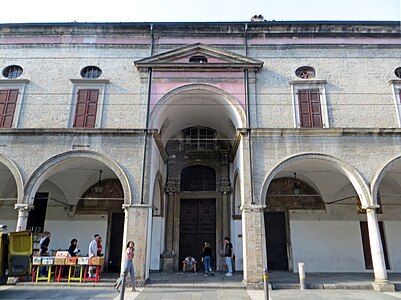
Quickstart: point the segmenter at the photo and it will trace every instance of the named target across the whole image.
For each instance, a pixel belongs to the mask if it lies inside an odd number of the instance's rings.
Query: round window
[[[100,77],[102,73],[101,69],[95,66],[86,66],[88,67],[84,67],[81,71],[81,77],[85,79],[96,79]]]
[[[23,71],[22,67],[21,67],[17,65],[11,65],[6,67],[5,67],[2,72],[2,75],[6,78],[10,79],[14,79],[19,77],[22,75]]]
[[[314,78],[316,73],[314,68],[313,67],[305,66],[301,66],[303,67],[299,67],[295,72],[295,75],[300,78],[305,79],[307,79]]]
[[[396,68],[394,72],[396,76],[396,77],[401,78],[401,67],[397,67],[399,68]]]

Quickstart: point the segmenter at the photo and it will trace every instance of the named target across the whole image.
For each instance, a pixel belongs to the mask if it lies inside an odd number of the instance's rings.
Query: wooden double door
[[[212,267],[215,268],[216,264],[216,199],[212,198],[208,198],[206,199],[181,199],[180,204],[180,231],[179,254],[179,269],[182,270],[182,260],[189,255],[194,257],[198,262],[198,269],[203,271],[203,263],[201,263],[202,251],[205,241],[209,242],[213,251],[212,256]]]

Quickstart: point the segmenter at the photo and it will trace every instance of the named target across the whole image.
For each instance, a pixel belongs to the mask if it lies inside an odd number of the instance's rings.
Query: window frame
[[[70,108],[70,112],[68,122],[68,128],[88,128],[86,127],[74,127],[75,117],[77,106],[77,94],[79,90],[83,90],[94,89],[99,91],[98,98],[95,126],[90,128],[94,129],[95,128],[101,128],[103,124],[103,120],[105,97],[106,87],[109,82],[108,80],[94,79],[69,79],[73,84],[71,101]]]
[[[0,79],[0,89],[3,90],[18,90],[18,95],[16,103],[17,103],[15,108],[12,125],[3,129],[18,128],[20,121],[21,109],[23,104],[23,100],[25,96],[25,92],[26,86],[29,82],[29,80],[25,79]]]
[[[401,127],[401,79],[392,79],[388,81],[391,84],[392,88],[393,97],[397,114],[398,124],[399,127]]]
[[[293,108],[293,120],[295,128],[329,128],[330,126],[329,122],[327,102],[326,95],[326,90],[325,86],[327,81],[326,80],[306,79],[308,80],[302,79],[298,80],[293,80],[289,81],[291,88],[291,92]],[[322,123],[322,127],[302,127],[301,124],[299,103],[298,94],[298,90],[315,90],[319,90],[320,99],[320,103]]]

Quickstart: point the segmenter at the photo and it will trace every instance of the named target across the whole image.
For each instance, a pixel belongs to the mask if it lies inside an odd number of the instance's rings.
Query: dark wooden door
[[[267,252],[268,270],[288,270],[287,240],[287,232],[286,227],[285,212],[265,212],[265,222],[266,244]]]
[[[368,229],[368,225],[366,221],[361,221],[360,224],[361,233],[363,249],[364,254],[365,266],[366,269],[373,269],[373,265],[371,253],[369,234]],[[387,251],[385,236],[384,231],[383,222],[379,221],[378,223],[383,249],[385,259],[386,269],[390,269]]]
[[[111,222],[111,229],[110,248],[109,255],[108,272],[120,272],[121,259],[122,247],[123,238],[124,218],[124,213],[112,213]]]
[[[179,269],[182,269],[182,260],[189,255],[193,256],[198,262],[198,269],[203,271],[203,265],[201,262],[202,249],[205,241],[209,242],[213,251],[212,258],[212,265],[215,269],[216,247],[216,203],[215,199],[181,199],[180,206],[180,228],[179,259]]]

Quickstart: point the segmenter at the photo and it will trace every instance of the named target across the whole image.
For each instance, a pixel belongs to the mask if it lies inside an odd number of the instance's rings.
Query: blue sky
[[[0,23],[51,22],[179,22],[189,21],[200,22],[216,21],[220,22],[227,21],[249,21],[252,16],[262,14],[266,20],[286,21],[295,20],[401,20],[400,0],[254,0],[118,0],[70,0],[66,1],[48,0],[3,0],[1,5],[2,11]]]

